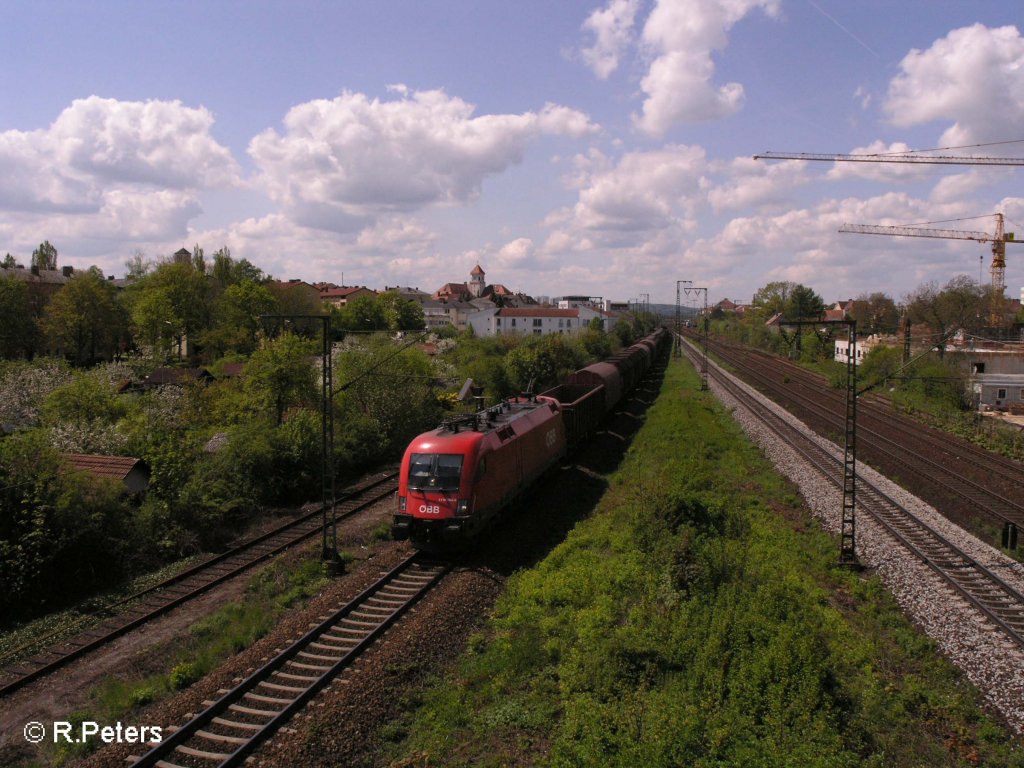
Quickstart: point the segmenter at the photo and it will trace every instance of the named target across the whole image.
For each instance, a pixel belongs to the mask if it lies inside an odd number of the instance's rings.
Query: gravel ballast
[[[1024,734],[1024,652],[926,565],[902,546],[864,512],[857,515],[857,555],[862,564],[875,570],[909,618],[937,643],[938,647],[968,678],[1018,735]],[[842,492],[826,480],[799,455],[783,442],[746,407],[713,379],[709,382],[713,394],[731,410],[734,418],[779,471],[797,485],[811,510],[826,530],[838,534],[841,526]],[[885,492],[969,555],[996,572],[1017,589],[1024,591],[1024,566],[955,525],[937,511],[869,467],[858,462],[857,474]],[[762,402],[805,434],[841,458],[842,449],[815,434],[811,429],[760,393],[709,361],[709,365],[741,387],[748,399]]]

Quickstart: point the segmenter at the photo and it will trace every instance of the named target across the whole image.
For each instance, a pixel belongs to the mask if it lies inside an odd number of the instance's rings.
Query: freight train
[[[579,370],[561,384],[538,395],[511,398],[475,414],[448,419],[440,428],[417,436],[407,448],[402,461],[392,533],[395,540],[410,540],[416,548],[439,551],[462,548],[470,544],[509,503],[586,439],[637,384],[671,340],[668,331],[662,328],[608,359]]]

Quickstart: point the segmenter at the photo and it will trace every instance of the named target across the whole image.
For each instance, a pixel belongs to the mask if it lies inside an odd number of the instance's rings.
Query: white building
[[[598,311],[585,307],[579,307],[572,309],[561,309],[546,307],[531,307],[486,309],[468,317],[468,322],[477,336],[493,336],[501,334],[522,334],[543,335],[555,333],[577,333],[586,329],[593,318],[600,318],[606,327],[610,319]]]
[[[467,319],[480,311],[472,304],[456,300],[439,301],[433,300],[425,300],[420,303],[424,314],[425,326],[429,329],[436,329],[451,325],[460,331],[464,331],[468,326]]]
[[[860,365],[865,355],[877,346],[899,346],[899,342],[895,336],[885,336],[877,334],[873,334],[865,338],[857,340],[855,365]],[[849,355],[849,339],[845,337],[835,339],[834,361],[846,364]]]

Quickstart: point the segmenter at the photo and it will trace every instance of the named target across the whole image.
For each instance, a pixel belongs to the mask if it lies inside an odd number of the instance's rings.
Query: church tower
[[[471,280],[468,285],[470,292],[474,298],[480,298],[483,294],[486,286],[485,279],[485,273],[478,263],[471,272]]]

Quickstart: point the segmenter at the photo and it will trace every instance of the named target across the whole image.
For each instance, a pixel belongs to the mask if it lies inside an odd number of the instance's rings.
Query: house
[[[421,304],[424,316],[425,325],[427,329],[436,329],[450,325],[461,331],[467,330],[468,324],[468,318],[481,310],[472,304],[457,300],[425,300]]]
[[[1024,345],[987,342],[975,342],[971,348],[949,349],[946,353],[948,359],[957,362],[959,366],[969,377],[969,384],[979,409],[1006,410],[1024,402]]]
[[[417,287],[403,286],[385,286],[384,292],[395,292],[403,299],[407,301],[413,301],[421,304],[431,299],[431,294],[421,290]]]
[[[119,483],[130,493],[141,493],[148,488],[150,477],[150,468],[143,460],[131,457],[73,454],[63,454],[63,458],[72,470]]]
[[[155,369],[142,381],[142,388],[149,389],[164,386],[183,386],[199,382],[206,383],[213,380],[212,374],[206,368],[184,368],[160,367]]]
[[[858,339],[856,343],[856,354],[855,365],[860,365],[867,354],[876,347],[883,346],[899,347],[901,343],[896,336],[873,334],[862,339]],[[848,337],[835,338],[834,361],[846,364],[850,352],[850,345]]]
[[[320,292],[320,300],[336,307],[344,307],[350,301],[361,296],[368,296],[373,297],[377,295],[377,292],[364,286],[340,286],[342,287],[330,288]]]
[[[607,325],[612,317],[586,307],[566,309],[543,307],[507,307],[480,311],[469,317],[468,322],[478,336],[494,336],[502,334],[522,334],[543,335],[555,333],[577,333],[585,329],[593,318],[599,318]]]
[[[518,294],[501,284],[490,285],[486,283],[484,270],[477,264],[470,273],[470,280],[466,283],[447,282],[433,294],[431,298],[438,301],[458,301],[475,303],[480,309],[488,309],[492,306],[496,307],[507,306],[516,306],[524,304],[535,304],[533,299],[522,294]]]

